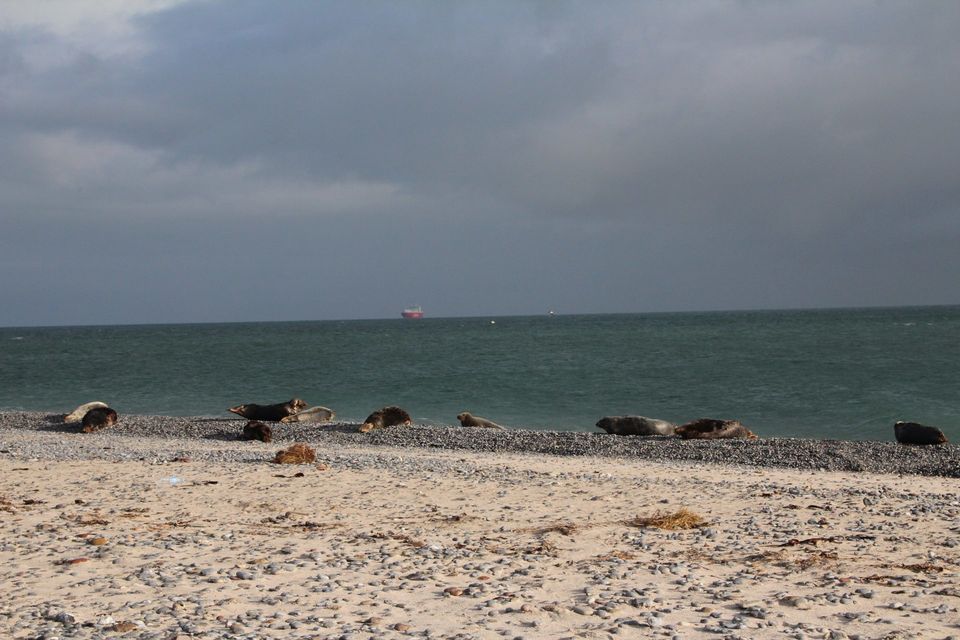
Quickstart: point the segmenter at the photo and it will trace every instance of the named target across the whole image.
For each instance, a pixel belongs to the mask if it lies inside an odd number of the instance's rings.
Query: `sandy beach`
[[[960,635],[960,479],[947,477],[782,469],[602,456],[559,456],[375,445],[357,442],[317,444],[316,463],[280,466],[269,461],[290,442],[261,443],[222,439],[177,441],[104,432],[92,435],[42,429],[0,428],[0,523],[0,636],[15,638],[609,638],[945,638]],[[661,528],[683,509],[700,522],[691,529]]]

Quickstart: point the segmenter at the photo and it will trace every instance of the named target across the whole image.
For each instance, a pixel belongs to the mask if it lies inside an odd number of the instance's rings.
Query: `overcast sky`
[[[960,303],[960,2],[458,2],[123,0],[11,0],[0,9],[0,326],[397,317],[402,307],[419,302],[429,316],[615,312]]]

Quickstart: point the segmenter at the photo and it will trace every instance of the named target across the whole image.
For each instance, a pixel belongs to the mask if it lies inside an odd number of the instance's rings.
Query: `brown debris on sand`
[[[551,525],[535,528],[530,530],[538,535],[544,535],[548,533],[559,533],[566,536],[571,537],[582,527],[572,522],[562,522]]]
[[[699,515],[685,508],[682,508],[673,513],[657,513],[656,515],[647,517],[643,516],[638,516],[624,521],[624,524],[634,527],[645,528],[655,528],[673,530],[693,529],[706,526],[707,522]]]
[[[303,443],[296,443],[286,449],[277,452],[273,462],[279,464],[300,464],[313,463],[316,459],[316,455],[315,450],[308,445]]]

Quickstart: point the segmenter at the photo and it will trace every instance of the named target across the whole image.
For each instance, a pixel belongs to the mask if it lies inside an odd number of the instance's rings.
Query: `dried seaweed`
[[[303,464],[316,462],[316,454],[314,449],[308,445],[303,443],[297,443],[292,445],[288,448],[277,452],[273,462],[279,464]]]
[[[654,528],[670,530],[683,530],[699,528],[706,526],[706,520],[697,514],[685,508],[681,508],[677,512],[669,513],[659,512],[653,516],[637,516],[622,522],[628,526],[643,528]]]

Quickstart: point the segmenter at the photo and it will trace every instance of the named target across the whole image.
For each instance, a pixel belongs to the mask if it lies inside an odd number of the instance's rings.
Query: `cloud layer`
[[[658,3],[198,2],[66,3],[62,11],[19,8],[0,17],[0,258],[5,299],[0,324],[199,321],[393,316],[406,303],[421,302],[432,315],[637,311],[733,308],[957,303],[960,229],[960,91],[958,87],[960,7],[950,3]]]

